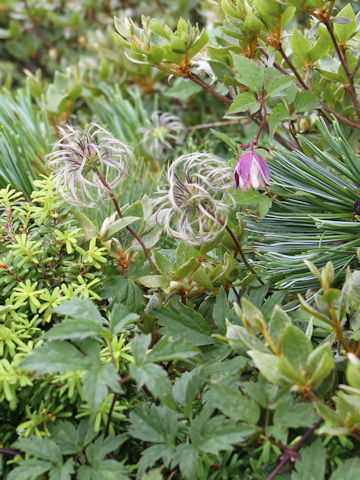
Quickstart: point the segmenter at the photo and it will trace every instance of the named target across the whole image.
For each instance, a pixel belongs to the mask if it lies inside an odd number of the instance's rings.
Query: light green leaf
[[[238,95],[233,102],[229,109],[226,113],[226,115],[230,115],[230,114],[248,111],[252,114],[259,110],[260,106],[255,97],[253,93],[247,92],[243,92]]]
[[[201,353],[200,349],[196,347],[193,343],[185,341],[184,339],[179,339],[175,340],[171,337],[163,337],[155,344],[153,348],[147,356],[147,360],[150,362],[161,362],[173,360],[177,360],[191,358],[200,354]]]
[[[30,370],[34,370],[40,373],[62,373],[69,370],[74,370],[85,369],[89,366],[88,361],[75,346],[68,342],[64,341],[65,342],[55,342],[47,343],[37,348],[21,362],[21,366]]]
[[[341,465],[337,468],[335,472],[331,475],[330,480],[355,480],[358,476],[360,469],[360,458],[355,457],[347,460]]]
[[[116,370],[112,364],[105,364],[97,368],[93,368],[87,372],[83,378],[83,388],[86,399],[93,415],[95,415],[103,402],[106,398],[108,396],[109,390],[117,392],[121,392],[120,386],[118,382],[120,380]]]
[[[260,408],[255,402],[241,394],[240,392],[220,383],[221,384],[212,384],[210,388],[210,398],[214,407],[220,410],[227,416],[237,421],[243,421],[254,425],[258,422],[260,415]]]
[[[99,325],[102,325],[104,320],[95,304],[91,300],[84,298],[74,297],[69,300],[64,301],[59,306],[54,309],[55,312],[62,315],[67,315],[77,319],[81,319],[88,320],[95,322]]]

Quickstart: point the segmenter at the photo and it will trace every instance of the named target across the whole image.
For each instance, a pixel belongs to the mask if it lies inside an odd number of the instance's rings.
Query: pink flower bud
[[[236,190],[240,187],[243,192],[246,192],[251,189],[257,190],[264,189],[266,184],[270,184],[270,170],[264,159],[257,153],[253,149],[251,144],[250,150],[239,157],[234,173],[235,185]]]

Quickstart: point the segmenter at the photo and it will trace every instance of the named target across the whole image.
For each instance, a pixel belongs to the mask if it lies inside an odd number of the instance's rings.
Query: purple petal
[[[236,168],[236,170],[243,181],[245,185],[249,182],[250,178],[250,172],[251,166],[253,159],[253,152],[248,152],[244,154],[239,158]]]
[[[236,168],[234,174],[235,188],[235,192],[238,189],[239,185],[239,176],[236,170]]]
[[[267,164],[263,158],[258,154],[255,152],[253,152],[254,158],[258,167],[266,182],[266,183],[270,183],[270,170]]]

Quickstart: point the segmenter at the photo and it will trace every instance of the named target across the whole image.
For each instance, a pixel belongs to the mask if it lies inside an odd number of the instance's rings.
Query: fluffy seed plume
[[[196,152],[181,156],[168,168],[163,182],[158,189],[155,205],[157,206],[157,219],[163,226],[168,235],[195,245],[200,245],[213,241],[225,227],[228,219],[229,205],[233,204],[233,198],[229,192],[232,187],[233,177],[232,168],[215,155]],[[222,219],[220,223],[217,218]]]
[[[60,128],[61,139],[54,145],[53,150],[48,156],[48,166],[55,172],[55,181],[57,190],[69,204],[91,207],[95,206],[104,196],[109,194],[109,188],[112,190],[118,186],[121,181],[128,173],[129,165],[133,159],[133,155],[128,146],[114,138],[108,131],[93,122],[86,131],[68,125]]]
[[[145,151],[152,157],[161,157],[166,159],[168,151],[172,149],[174,144],[180,144],[184,137],[185,127],[177,116],[167,113],[156,111],[151,116],[146,122],[145,126],[138,129],[138,133],[142,134],[143,136],[141,143]]]

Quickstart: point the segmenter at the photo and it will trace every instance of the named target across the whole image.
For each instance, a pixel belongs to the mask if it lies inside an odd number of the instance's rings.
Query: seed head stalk
[[[256,276],[259,282],[263,285],[265,284],[253,268],[248,262],[245,255],[243,250],[240,244],[231,228],[206,205],[204,203],[203,206],[208,212],[211,215],[222,225],[229,234],[234,242],[238,252],[239,253],[244,264],[249,271]]]
[[[115,195],[108,183],[104,177],[97,168],[98,167],[93,167],[94,171],[98,177],[101,182],[108,192],[111,199],[120,218],[123,218],[123,215]],[[130,226],[126,226],[126,228],[134,237],[138,241],[142,248],[148,260],[154,275],[157,275],[157,271],[155,266],[152,260],[149,252],[147,248],[141,238]]]

